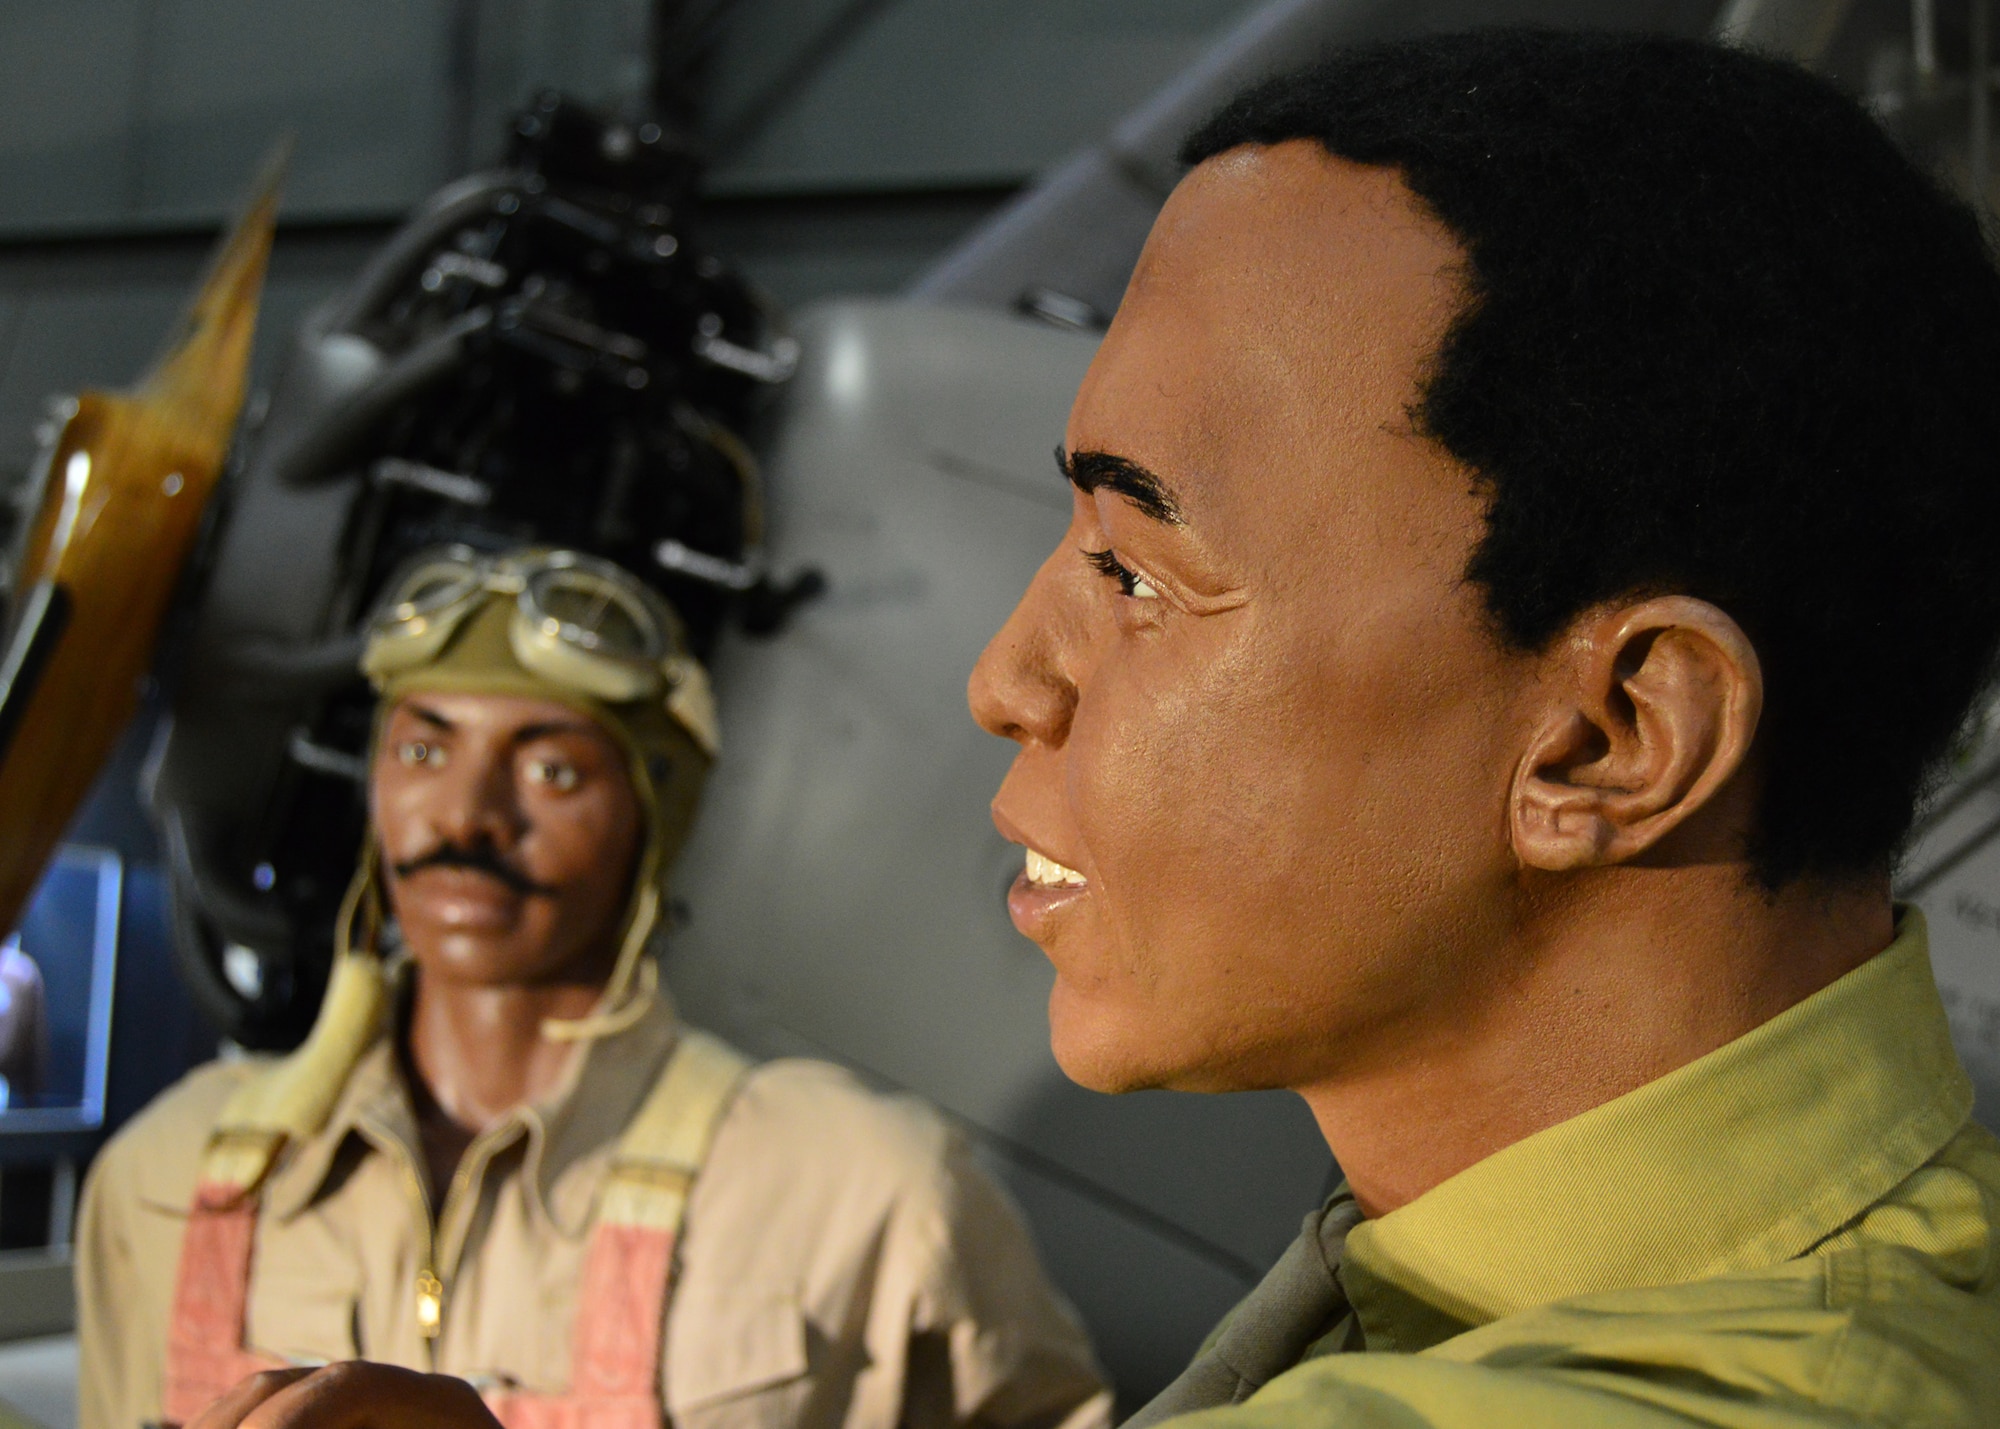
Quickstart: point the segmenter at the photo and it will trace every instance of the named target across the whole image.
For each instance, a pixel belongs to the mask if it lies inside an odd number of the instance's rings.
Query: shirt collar
[[[682,1029],[670,996],[660,987],[647,1008],[630,1026],[587,1042],[565,1078],[547,1100],[523,1110],[532,1120],[528,1178],[546,1214],[557,1183],[572,1166],[617,1142],[662,1074]]]
[[[616,1140],[658,1078],[679,1037],[680,1024],[671,999],[660,989],[645,1012],[626,1028],[584,1043],[549,1096],[512,1113],[527,1134],[527,1185],[540,1213],[547,1217],[555,1185],[572,1166]],[[413,1104],[395,1045],[405,1021],[399,1016],[385,1019],[383,1030],[357,1061],[323,1129],[291,1150],[269,1179],[261,1201],[265,1213],[287,1221],[316,1201],[333,1177],[342,1151],[352,1140],[381,1154],[386,1140],[420,1167],[422,1157]],[[398,986],[398,1003],[408,995],[407,975]]]
[[[1505,1148],[1350,1235],[1341,1274],[1373,1348],[1420,1349],[1471,1326],[1556,1300],[1612,1289],[1672,1284],[1776,1264],[1799,1256],[1849,1222],[1931,1158],[1966,1123],[1972,1088],[1957,1058],[1931,971],[1922,913],[1904,909],[1892,945],[1863,965],[1735,1041],[1645,1086]]]

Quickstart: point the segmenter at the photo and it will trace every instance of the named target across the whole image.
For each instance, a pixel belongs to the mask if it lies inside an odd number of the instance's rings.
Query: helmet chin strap
[[[335,969],[341,967],[357,952],[369,955],[379,955],[381,930],[384,923],[379,873],[380,845],[371,822],[365,833],[356,872],[343,897],[335,922]],[[361,936],[356,938],[356,919],[366,920]]]
[[[657,961],[647,954],[661,916],[663,860],[660,807],[641,752],[632,752],[632,785],[642,807],[645,844],[634,875],[633,893],[619,953],[595,1011],[578,1018],[546,1018],[540,1026],[543,1037],[556,1042],[585,1042],[622,1032],[644,1017],[655,1001],[667,995],[660,990]]]
[[[611,976],[599,1001],[600,1010],[575,1019],[546,1018],[540,1026],[544,1038],[560,1042],[586,1041],[622,1032],[642,1018],[660,995],[657,963],[645,953],[658,921],[660,894],[649,869],[636,892],[633,913]]]
[[[226,1104],[202,1160],[202,1178],[210,1185],[239,1195],[253,1191],[276,1164],[284,1149],[313,1135],[324,1126],[354,1066],[377,1034],[391,1004],[389,983],[379,958],[373,955],[381,925],[381,905],[374,872],[375,845],[372,831],[364,845],[364,859],[344,898],[336,926],[337,951],[319,1016],[302,1047],[260,1076],[243,1083]],[[364,925],[357,942],[356,923]]]

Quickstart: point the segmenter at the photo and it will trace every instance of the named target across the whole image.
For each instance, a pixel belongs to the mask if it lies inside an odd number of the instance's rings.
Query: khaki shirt
[[[1355,1317],[1306,1349],[1304,1360],[1237,1404],[1165,1420],[1174,1429],[1519,1429],[1553,1425],[1637,1429],[2000,1425],[2000,1141],[1968,1119],[1972,1100],[1931,975],[1921,914],[1907,910],[1887,951],[1743,1037],[1639,1089],[1504,1149],[1404,1206],[1347,1233],[1335,1272]]]
[[[1104,1429],[1111,1406],[1081,1327],[1047,1282],[1019,1215],[938,1114],[912,1099],[878,1096],[832,1065],[787,1059],[754,1070],[723,1117],[688,1206],[662,1355],[661,1398],[679,1429],[889,1429],[978,1424],[1024,1429]],[[567,1388],[572,1324],[595,1201],[616,1140],[665,1066],[678,1030],[664,997],[632,1028],[589,1045],[548,1103],[519,1108],[469,1148],[432,1224],[412,1104],[386,1035],[358,1063],[326,1128],[279,1164],[264,1193],[248,1310],[249,1345],[300,1362],[363,1358],[548,1392]],[[98,1158],[87,1183],[77,1243],[81,1429],[132,1429],[160,1415],[167,1324],[185,1221],[203,1145],[228,1096],[256,1064],[223,1062],[197,1070],[116,1135]],[[417,1326],[416,1277],[429,1262],[446,1285],[441,1337],[427,1342]]]

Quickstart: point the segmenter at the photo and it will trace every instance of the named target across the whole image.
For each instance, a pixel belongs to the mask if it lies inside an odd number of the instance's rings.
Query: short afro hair
[[[1765,667],[1766,701],[1756,746],[1762,800],[1747,852],[1757,879],[1774,890],[1802,876],[1880,875],[1891,868],[1924,791],[1992,670],[2000,627],[2000,284],[1973,214],[1914,167],[1857,104],[1794,65],[1715,45],[1675,39],[1498,29],[1351,49],[1246,91],[1190,136],[1181,157],[1193,164],[1238,146],[1307,138],[1356,163],[1393,168],[1466,249],[1469,299],[1435,354],[1412,412],[1419,428],[1470,469],[1487,501],[1486,530],[1466,570],[1510,645],[1540,650],[1586,609],[1617,598],[1679,592],[1714,602],[1743,626]]]

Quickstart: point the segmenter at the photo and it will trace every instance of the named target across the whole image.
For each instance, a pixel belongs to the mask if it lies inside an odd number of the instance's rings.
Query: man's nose
[[[1076,686],[1064,667],[1065,626],[1059,581],[1054,566],[1065,550],[1061,546],[1036,574],[1014,611],[983,651],[968,681],[968,701],[973,717],[986,732],[1024,744],[1033,742],[1056,748],[1066,740],[1077,696]]]
[[[463,751],[451,772],[458,776],[439,781],[431,815],[438,835],[461,847],[484,841],[505,850],[518,841],[526,825],[515,789],[511,757],[501,752]]]

